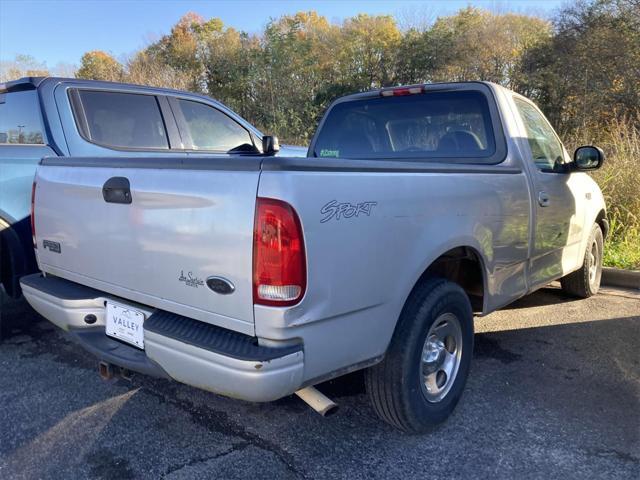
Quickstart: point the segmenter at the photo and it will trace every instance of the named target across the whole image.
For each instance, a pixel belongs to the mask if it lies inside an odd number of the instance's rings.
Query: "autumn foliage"
[[[400,28],[393,17],[360,14],[336,24],[314,12],[301,12],[271,20],[260,34],[249,34],[224,25],[219,18],[206,19],[195,13],[187,13],[163,36],[140,51],[121,61],[101,50],[84,53],[76,75],[81,78],[120,81],[189,90],[209,95],[225,103],[265,131],[277,133],[283,140],[298,143],[308,142],[324,109],[336,97],[346,93],[393,85],[445,81],[488,80],[518,91],[538,102],[557,129],[568,133],[621,118],[637,118],[640,110],[640,2],[636,0],[589,0],[565,7],[550,21],[533,16],[509,13],[499,14],[472,7],[418,26]],[[25,56],[30,62],[25,70],[41,73],[44,68]]]
[[[400,28],[393,17],[361,14],[336,24],[314,12],[301,12],[271,20],[260,34],[249,34],[224,25],[219,18],[206,19],[194,13],[187,13],[174,25],[171,31],[129,58],[119,61],[105,51],[86,52],[76,75],[81,78],[118,81],[188,90],[205,94],[222,101],[265,132],[276,134],[285,142],[307,144],[326,106],[339,95],[385,86],[428,82],[486,80],[501,84],[535,100],[570,146],[582,142],[608,142],[613,155],[606,170],[598,177],[611,202],[618,222],[615,232],[620,238],[635,227],[634,243],[640,243],[640,207],[637,202],[639,162],[640,100],[640,0],[579,0],[559,11],[551,21],[529,15],[501,14],[471,7],[417,26]],[[40,72],[43,68],[27,56],[24,71]],[[633,264],[640,268],[640,244]],[[624,167],[632,172],[623,176],[615,169]],[[632,151],[636,157],[621,157]],[[636,192],[630,196],[619,192]]]

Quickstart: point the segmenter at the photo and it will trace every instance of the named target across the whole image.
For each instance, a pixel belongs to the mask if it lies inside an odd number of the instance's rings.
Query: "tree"
[[[333,24],[315,12],[301,12],[272,19],[261,34],[249,34],[224,25],[219,18],[206,19],[194,13],[188,13],[178,20],[169,33],[133,56],[122,65],[105,52],[90,52],[84,55],[78,77],[117,80],[182,89],[208,94],[222,101],[267,132],[278,134],[285,140],[303,144],[309,140],[322,113],[333,99],[344,94],[392,85],[444,81],[489,80],[508,87],[537,100],[556,126],[571,130],[588,122],[595,123],[622,116],[640,118],[640,2],[636,0],[581,0],[577,5],[563,9],[552,22],[528,15],[494,13],[471,6],[432,22],[429,15],[408,14],[402,32],[391,16],[358,15]],[[30,57],[21,57],[10,70],[3,65],[3,75],[10,71],[16,76],[47,69]]]
[[[126,62],[126,73],[124,77],[125,81],[136,84],[183,90],[189,90],[192,84],[192,78],[184,72],[178,71],[169,65],[165,64],[162,60],[146,51],[140,51]]]
[[[222,28],[222,22],[218,19],[214,18],[208,21],[196,13],[189,12],[180,19],[172,29],[169,35],[165,35],[157,42],[147,47],[146,52],[150,57],[156,59],[169,66],[176,71],[185,74],[190,80],[190,90],[198,92],[204,92],[206,88],[204,75],[205,71],[203,59],[203,37]]]
[[[258,113],[255,101],[255,89],[259,82],[261,55],[260,42],[258,38],[236,30],[232,28],[224,28],[221,24],[219,29],[209,30],[203,40],[203,51],[204,79],[207,92],[224,102],[242,115],[254,119]]]
[[[395,59],[398,54],[398,49],[401,44],[401,35],[392,16],[371,16],[364,14],[360,14],[345,21],[342,27],[339,55],[340,69],[343,74],[343,82],[352,86],[358,90],[366,90],[392,84],[395,79]]]
[[[81,59],[81,65],[76,74],[77,78],[110,81],[122,81],[124,76],[124,71],[122,66],[117,60],[107,53],[98,50],[85,53]]]
[[[484,80],[498,83],[513,89],[519,88],[522,59],[526,51],[547,40],[551,35],[551,24],[538,18],[522,15],[510,14],[500,15],[468,6],[454,15],[439,18],[431,29],[423,33],[423,40],[426,44],[424,58],[431,70],[430,80],[439,81],[455,81]]]
[[[13,61],[4,61],[0,62],[0,82],[4,82],[13,80],[27,76],[45,76],[50,75],[46,64],[38,61],[30,55],[19,54],[14,57]]]
[[[522,75],[527,80],[523,90],[539,102],[554,124],[565,131],[594,124],[601,124],[615,117],[636,117],[640,109],[640,6],[636,0],[598,0],[590,2],[582,1],[561,11],[554,23],[556,34],[546,42],[528,52]]]
[[[261,61],[263,67],[262,80],[257,89],[257,103],[264,108],[263,114],[269,125],[269,129],[286,138],[296,138],[309,139],[315,129],[316,120],[324,107],[323,88],[337,81],[338,77],[336,62],[339,30],[323,17],[314,12],[300,12],[294,15],[282,17],[269,23],[265,31],[262,44]]]

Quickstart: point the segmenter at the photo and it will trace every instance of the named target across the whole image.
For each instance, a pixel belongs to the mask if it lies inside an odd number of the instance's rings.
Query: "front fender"
[[[604,196],[598,184],[590,176],[586,176],[585,182],[586,184],[586,197],[584,201],[588,203],[585,209],[585,224],[583,230],[584,234],[581,240],[581,260],[579,264],[582,265],[592,227],[602,215],[605,221],[606,227],[603,231],[603,237],[607,237],[609,223],[607,219],[607,211]]]

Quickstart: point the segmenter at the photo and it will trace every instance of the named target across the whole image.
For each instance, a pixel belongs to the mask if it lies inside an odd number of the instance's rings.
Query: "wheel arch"
[[[597,215],[595,221],[600,227],[602,231],[603,235],[603,239],[607,240],[606,239],[608,235],[610,227],[606,212],[604,209],[601,209]]]
[[[462,244],[455,246],[447,246],[442,248],[439,254],[435,255],[422,269],[405,299],[403,306],[416,290],[422,288],[428,279],[434,277],[440,277],[458,284],[468,295],[474,312],[485,312],[487,304],[488,276],[484,258],[477,247],[467,244]]]

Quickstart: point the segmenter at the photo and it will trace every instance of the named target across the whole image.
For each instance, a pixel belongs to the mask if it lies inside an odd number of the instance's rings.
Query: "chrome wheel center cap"
[[[432,338],[427,342],[423,351],[423,362],[428,365],[438,365],[442,360],[444,354],[445,348],[443,341],[437,338]]]

